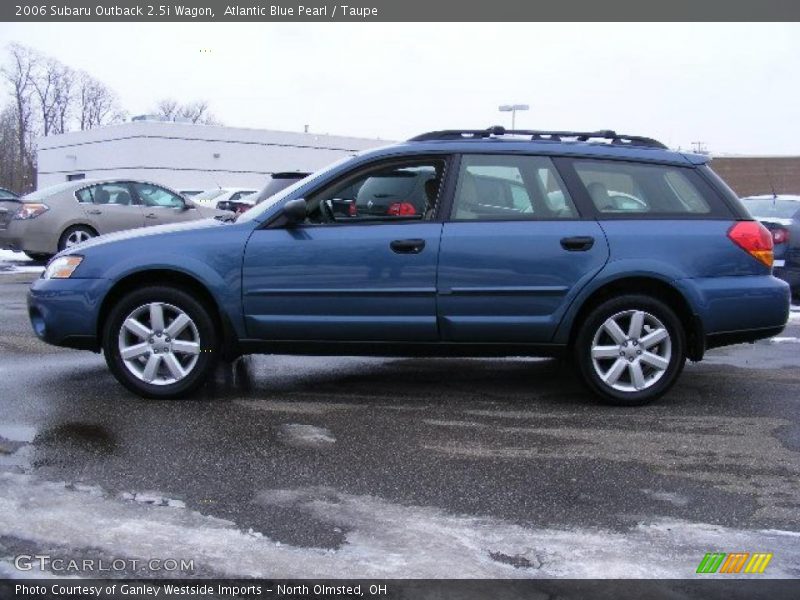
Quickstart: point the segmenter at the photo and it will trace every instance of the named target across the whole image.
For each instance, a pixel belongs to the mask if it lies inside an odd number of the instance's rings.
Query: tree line
[[[5,87],[8,95],[4,104],[0,99],[0,186],[21,193],[32,191],[36,184],[36,141],[38,137],[94,128],[125,121],[129,114],[122,108],[116,92],[86,71],[73,69],[54,58],[17,43],[7,45],[7,59],[0,69],[0,83]],[[156,102],[152,113],[166,120],[208,124],[220,124],[211,113],[207,101],[198,101],[182,104],[169,97]]]

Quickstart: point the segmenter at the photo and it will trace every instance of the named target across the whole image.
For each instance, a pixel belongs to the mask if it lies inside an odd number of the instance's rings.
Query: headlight
[[[24,203],[12,217],[15,220],[26,220],[35,218],[48,211],[49,207],[45,204],[37,203]]]
[[[63,279],[70,278],[77,267],[81,264],[83,257],[79,256],[64,256],[56,259],[49,263],[43,274],[43,279],[54,279],[52,278]]]

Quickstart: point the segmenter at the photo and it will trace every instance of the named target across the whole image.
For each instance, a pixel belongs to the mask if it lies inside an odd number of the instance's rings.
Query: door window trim
[[[82,205],[95,205],[94,200],[94,196],[92,193],[92,202],[82,202],[78,196],[78,193],[84,190],[105,185],[117,185],[126,187],[131,197],[131,204],[127,205],[108,204],[103,206],[142,206],[139,198],[132,185],[133,182],[129,180],[110,180],[108,181],[93,182],[77,188],[73,191],[73,196],[77,204]]]
[[[452,178],[452,186],[449,191],[449,195],[445,221],[449,223],[525,223],[548,222],[571,222],[591,219],[583,206],[576,199],[572,188],[563,173],[558,163],[559,156],[539,153],[517,152],[462,152],[457,156],[457,160],[454,164],[452,170],[454,174]],[[549,159],[565,190],[572,201],[577,216],[566,218],[506,219],[499,218],[487,219],[473,219],[467,220],[454,218],[453,212],[455,208],[455,194],[461,169],[461,162],[464,156],[508,157],[528,157]]]
[[[307,199],[319,193],[325,189],[338,184],[348,179],[353,179],[378,167],[383,167],[413,163],[423,163],[427,160],[436,160],[444,162],[443,182],[440,186],[436,204],[432,218],[428,220],[399,219],[395,220],[382,220],[346,221],[326,223],[300,223],[292,226],[292,229],[326,227],[358,226],[401,225],[444,222],[442,216],[445,208],[448,192],[455,183],[450,181],[457,175],[457,155],[450,153],[435,154],[420,154],[396,155],[388,157],[381,157],[360,165],[354,169],[345,172],[331,179],[326,180],[303,194],[302,198]],[[264,222],[258,229],[287,229],[286,225],[280,217],[282,211],[278,210],[272,217]],[[287,201],[295,198],[288,198]]]

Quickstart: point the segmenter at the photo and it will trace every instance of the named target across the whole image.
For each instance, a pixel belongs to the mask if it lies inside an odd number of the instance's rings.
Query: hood
[[[120,231],[92,238],[83,243],[64,250],[58,255],[63,255],[79,253],[87,249],[132,239],[162,236],[185,231],[193,231],[218,227],[226,226],[225,222],[211,218],[196,220],[181,223],[167,224]],[[224,211],[214,211],[223,214],[231,214]]]

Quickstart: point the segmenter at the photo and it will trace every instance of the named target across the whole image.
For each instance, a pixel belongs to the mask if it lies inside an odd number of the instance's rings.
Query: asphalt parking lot
[[[124,572],[144,576],[172,575],[302,577],[691,577],[705,552],[773,552],[766,576],[800,578],[800,306],[781,336],[761,343],[712,351],[702,364],[690,364],[671,393],[655,405],[631,410],[597,405],[567,365],[555,360],[509,359],[505,360],[249,357],[220,368],[213,383],[195,400],[147,401],[131,395],[115,382],[100,355],[50,347],[36,340],[28,325],[24,295],[36,272],[0,272],[0,573],[19,574],[11,558],[21,553],[86,558],[192,559],[191,570]]]

